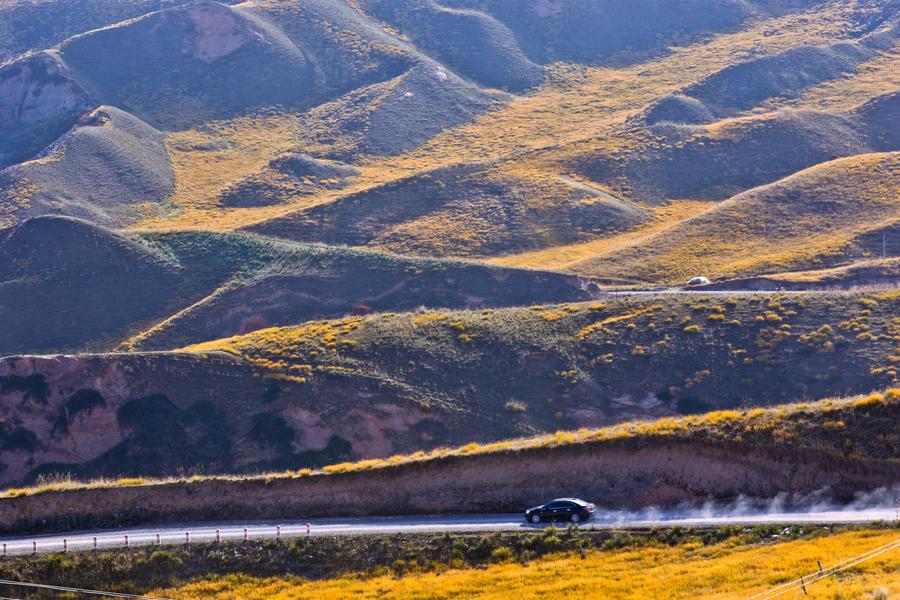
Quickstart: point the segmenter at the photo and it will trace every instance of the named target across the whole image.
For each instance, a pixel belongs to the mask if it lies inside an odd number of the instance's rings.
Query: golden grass
[[[266,116],[261,115],[208,123],[194,129],[168,134],[167,147],[175,173],[175,190],[170,200],[176,205],[185,208],[209,209],[219,207],[218,195],[226,184],[257,172],[279,154],[295,147],[299,139],[296,119],[289,115]]]
[[[883,260],[879,259],[855,262],[851,264],[827,269],[823,269],[780,273],[772,276],[773,279],[793,282],[816,283],[846,277],[853,277],[855,271],[859,271],[872,269],[887,275],[900,271],[900,257]]]
[[[342,137],[336,112],[341,103],[304,115],[255,116],[209,124],[189,131],[170,134],[168,146],[176,172],[176,189],[171,201],[182,210],[169,217],[145,220],[139,227],[158,229],[200,228],[231,230],[275,218],[302,207],[331,202],[347,194],[425,171],[460,163],[505,161],[499,173],[537,184],[566,176],[566,163],[574,154],[601,149],[613,153],[636,145],[632,135],[619,132],[626,119],[660,96],[683,87],[730,64],[759,52],[775,53],[798,45],[824,43],[845,37],[849,27],[847,9],[835,4],[806,13],[753,21],[742,31],[717,36],[688,46],[674,48],[663,57],[620,69],[554,65],[546,83],[530,96],[521,97],[464,125],[444,132],[417,149],[396,157],[371,157],[361,163],[362,172],[351,186],[341,191],[329,190],[302,200],[286,198],[283,205],[258,208],[224,209],[218,205],[218,193],[228,184],[257,171],[282,151],[350,144]],[[560,248],[546,256],[528,255],[516,264],[557,266],[583,259],[592,252],[610,247],[600,242],[597,246],[581,245]],[[413,232],[434,230],[435,237],[450,234],[464,241],[468,229],[478,225],[428,219],[408,226]],[[668,216],[660,211],[657,226],[694,213],[697,205],[674,208]],[[633,238],[614,236],[611,245],[626,243]],[[452,254],[465,244],[453,244],[446,249]]]
[[[648,207],[652,214],[652,220],[632,230],[590,241],[551,247],[539,250],[497,257],[488,258],[485,262],[498,265],[559,270],[574,270],[581,262],[626,248],[639,246],[654,235],[663,231],[710,208],[711,203],[707,201],[677,200],[661,206]]]
[[[348,577],[319,581],[297,579],[260,579],[237,575],[192,583],[176,589],[159,591],[152,594],[175,598],[268,600],[352,598],[419,598],[423,599],[462,598],[607,598],[620,600],[655,598],[678,599],[743,599],[817,570],[817,560],[827,567],[899,539],[898,531],[853,531],[804,540],[750,545],[733,539],[710,547],[690,542],[674,547],[658,545],[644,548],[586,552],[583,558],[576,555],[552,555],[527,564],[507,562],[483,568],[457,568],[439,572],[415,573],[403,576]],[[900,549],[895,549],[834,577],[809,586],[809,597],[833,600],[841,598],[889,598],[900,592]]]
[[[857,73],[823,83],[809,89],[800,97],[791,101],[785,102],[781,105],[805,109],[839,111],[849,110],[889,91],[900,88],[900,69],[896,68],[900,60],[900,44],[896,44],[891,50],[882,53],[860,65]]]
[[[545,85],[532,95],[518,99],[507,106],[478,118],[472,123],[444,132],[423,146],[394,160],[377,161],[389,166],[419,170],[461,161],[489,161],[517,155],[530,150],[553,148],[577,141],[589,140],[593,144],[606,137],[612,126],[622,124],[627,117],[659,97],[698,80],[763,48],[766,53],[776,53],[796,46],[828,42],[846,35],[848,24],[846,8],[834,5],[812,12],[756,21],[740,32],[715,36],[710,40],[672,49],[666,56],[629,67],[619,69],[558,65]],[[616,147],[620,147],[624,140],[616,140]]]
[[[0,229],[14,225],[17,221],[17,215],[18,211],[29,208],[30,204],[38,190],[37,186],[33,185],[25,178],[19,178],[5,189],[0,192]]]
[[[695,275],[728,278],[815,266],[843,260],[842,255],[855,238],[868,232],[889,226],[900,220],[900,153],[875,153],[839,159],[810,168],[771,185],[754,189],[715,206],[695,217],[654,235],[638,248],[626,248],[573,265],[574,271],[608,277],[631,277],[647,281],[682,282]]]

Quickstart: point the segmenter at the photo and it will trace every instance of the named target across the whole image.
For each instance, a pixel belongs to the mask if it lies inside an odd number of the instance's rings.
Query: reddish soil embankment
[[[184,483],[47,493],[0,500],[0,533],[185,520],[280,518],[515,511],[553,497],[568,495],[583,497],[608,507],[644,507],[743,495],[766,498],[784,492],[804,494],[829,486],[837,497],[849,497],[855,492],[896,484],[900,479],[900,465],[892,460],[843,459],[795,449],[775,450],[718,444],[632,439],[439,459],[365,471],[294,478],[254,479],[239,481],[210,480]]]

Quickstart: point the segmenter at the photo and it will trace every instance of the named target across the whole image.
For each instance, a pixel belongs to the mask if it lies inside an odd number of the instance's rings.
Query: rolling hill
[[[894,92],[843,114],[793,110],[771,112],[763,115],[718,121],[710,125],[698,126],[664,123],[634,133],[640,136],[650,135],[645,142],[624,156],[589,156],[579,160],[581,172],[593,181],[615,186],[616,181],[626,182],[622,194],[649,203],[685,198],[721,200],[751,188],[776,181],[809,167],[842,157],[900,149],[900,137],[896,137],[891,126],[884,130],[882,123],[894,122],[900,102],[900,94]]]
[[[299,210],[281,218],[272,219],[249,229],[256,232],[283,238],[374,247],[404,253],[431,255],[488,255],[516,249],[539,247],[556,242],[574,242],[585,236],[630,229],[649,219],[648,211],[642,207],[591,187],[567,180],[533,181],[507,176],[492,170],[490,165],[468,165],[429,172],[342,197],[330,203]]]
[[[145,215],[162,213],[166,210],[161,202],[174,188],[174,174],[165,149],[164,137],[160,132],[129,114],[112,107],[101,107],[82,117],[76,125],[37,158],[5,169],[0,176],[6,182],[0,185],[0,225],[11,225],[28,217],[46,214],[58,214],[78,217],[101,225],[120,226],[135,221],[143,210]],[[2,209],[13,210],[4,214]]]
[[[0,9],[0,25],[10,29],[14,18],[59,15],[52,24],[26,26],[8,40],[8,62],[0,67],[0,165],[11,168],[0,176],[0,213],[6,225],[43,212],[70,214],[112,227],[137,225],[167,231],[198,229],[254,231],[303,242],[343,244],[417,255],[502,258],[503,263],[551,267],[589,264],[704,211],[703,202],[721,201],[839,158],[897,150],[896,81],[890,66],[898,51],[898,12],[891,0],[809,2],[804,0],[637,2],[560,2],[540,0],[509,4],[467,0],[343,1],[156,2],[135,0],[106,8],[101,1],[68,18],[58,2],[7,2]],[[103,128],[84,127],[92,111],[102,106],[103,112],[159,131],[140,130],[153,146],[139,151]],[[88,168],[73,142],[79,132],[101,138],[108,170]],[[89,190],[83,183],[97,179],[103,183]],[[579,256],[559,263],[552,256]]]
[[[726,279],[756,274],[826,267],[868,258],[879,257],[889,249],[894,256],[900,244],[899,209],[897,199],[900,195],[900,155],[895,152],[869,154],[839,159],[815,166],[768,185],[754,188],[715,205],[699,215],[653,236],[638,247],[627,248],[577,265],[576,270],[601,275],[627,277],[636,280],[682,282],[699,273]]]
[[[497,306],[590,299],[598,293],[595,285],[583,278],[558,273],[491,267],[457,261],[416,259],[315,245],[305,245],[248,235],[187,232],[166,234],[124,235],[79,219],[48,216],[26,220],[23,224],[0,231],[0,317],[10,323],[0,338],[0,353],[108,350],[117,346],[167,348],[246,332],[258,328],[380,310],[407,310],[422,306],[461,308]]]
[[[351,458],[369,458],[475,441],[484,442],[564,428],[593,427],[637,419],[772,404],[795,398],[819,398],[887,386],[897,379],[897,295],[893,291],[864,294],[832,293],[756,296],[658,296],[611,298],[602,302],[472,311],[424,311],[346,317],[336,321],[316,321],[195,345],[181,351],[41,357],[11,357],[0,361],[3,419],[10,442],[0,454],[4,483],[31,480],[43,473],[69,472],[81,476],[170,474],[180,469],[208,472],[241,472],[314,466]]]

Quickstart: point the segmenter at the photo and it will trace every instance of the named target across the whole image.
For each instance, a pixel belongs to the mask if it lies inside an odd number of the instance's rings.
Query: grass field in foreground
[[[367,578],[351,577],[318,581],[305,581],[301,579],[260,579],[237,575],[199,582],[153,594],[174,598],[257,599],[282,600],[308,598],[460,598],[610,598],[621,599],[670,598],[747,598],[816,570],[816,561],[821,560],[825,568],[900,538],[899,532],[854,531],[819,538],[778,543],[745,545],[733,540],[710,546],[689,542],[676,547],[656,546],[608,551],[597,550],[578,555],[556,555],[526,564],[503,562],[503,556],[497,556],[498,563],[486,568],[450,569],[442,572],[414,573],[402,576],[386,575]],[[847,599],[854,598],[890,599],[900,592],[900,549],[896,549],[809,587],[809,598]],[[783,597],[795,598],[798,593],[792,592]]]

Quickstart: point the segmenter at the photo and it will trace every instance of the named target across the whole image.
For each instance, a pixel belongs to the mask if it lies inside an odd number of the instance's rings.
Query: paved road
[[[230,541],[268,539],[302,537],[307,535],[306,520],[286,521],[250,521],[246,522],[170,524],[148,527],[0,539],[7,555],[60,552],[70,550],[161,544],[165,545],[216,541]],[[637,528],[652,527],[781,524],[843,524],[898,520],[898,511],[895,507],[859,510],[723,515],[656,513],[601,512],[592,520],[582,524],[583,528]],[[310,536],[347,535],[379,533],[403,533],[505,531],[525,531],[553,526],[549,524],[535,525],[525,523],[520,514],[493,514],[489,515],[467,515],[328,519],[310,520]]]

